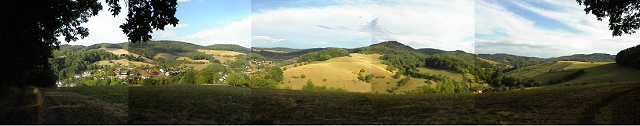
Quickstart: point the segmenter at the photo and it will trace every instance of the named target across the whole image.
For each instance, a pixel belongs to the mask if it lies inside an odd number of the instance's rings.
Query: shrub
[[[302,73],[300,77],[304,79],[306,76],[303,74]]]

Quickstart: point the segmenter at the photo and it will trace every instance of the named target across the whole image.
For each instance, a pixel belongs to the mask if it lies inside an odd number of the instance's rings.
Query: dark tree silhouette
[[[621,36],[622,33],[629,34],[633,34],[640,26],[640,1],[634,0],[577,0],[577,3],[585,6],[584,11],[588,14],[590,13],[596,16],[600,21],[604,18],[609,18],[609,29],[612,30],[612,36]]]
[[[80,26],[80,24],[88,22],[89,17],[97,15],[102,8],[101,4],[96,0],[8,0],[0,4],[0,11],[3,23],[0,24],[0,87],[33,85],[36,86],[53,86],[56,77],[54,77],[48,59],[52,57],[52,49],[58,49],[60,42],[57,37],[63,36],[66,42],[76,41],[89,35],[88,29]],[[129,11],[127,22],[121,26],[124,32],[132,43],[149,40],[152,29],[158,29],[163,30],[165,25],[171,24],[175,26],[179,22],[174,16],[177,4],[176,0],[130,0],[127,4]],[[120,8],[117,0],[108,0],[106,1],[110,6],[110,10],[114,16],[120,12]]]

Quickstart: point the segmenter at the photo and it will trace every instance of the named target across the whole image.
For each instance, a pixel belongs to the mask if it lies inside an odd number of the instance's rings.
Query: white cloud
[[[221,28],[214,28],[202,30],[196,33],[182,37],[178,38],[178,40],[184,41],[201,45],[224,44],[235,44],[246,47],[251,47],[251,18],[245,18],[239,21],[235,21]]]
[[[368,7],[350,6],[329,6],[325,7],[293,8],[282,8],[271,10],[264,10],[252,13],[252,36],[267,36],[284,40],[279,43],[265,43],[258,39],[254,39],[252,46],[257,47],[286,47],[303,48],[318,47],[309,44],[314,44],[314,42],[326,42],[326,46],[351,47],[355,47],[369,44],[362,43],[370,43],[370,33],[366,32],[362,32],[358,30],[360,28],[371,19],[371,14]]]
[[[474,52],[473,43],[472,39],[474,35],[474,9],[474,1],[455,0],[451,1],[435,1],[401,1],[395,4],[381,3],[374,4],[372,8],[373,17],[377,19],[372,20],[370,25],[377,25],[373,29],[373,41],[380,41],[395,40],[409,45],[415,48],[434,48],[448,50],[463,50],[469,52]]]
[[[122,9],[118,16],[114,17],[111,12],[108,11],[108,6],[103,3],[103,8],[96,17],[90,17],[88,22],[80,25],[89,29],[89,36],[83,39],[79,39],[78,41],[69,43],[65,42],[63,36],[58,37],[59,41],[61,41],[61,44],[82,45],[86,46],[95,44],[100,43],[118,43],[127,42],[128,40],[127,36],[123,33],[121,28],[119,26],[125,22],[126,15],[128,14],[128,9]],[[122,1],[120,4],[122,5]]]
[[[284,41],[286,39],[278,39],[272,38],[268,36],[252,36],[252,41],[255,42],[268,42],[275,43]]]
[[[240,20],[232,22],[224,26],[214,28],[204,29],[192,34],[182,36],[178,36],[176,33],[182,29],[190,26],[187,24],[180,24],[175,27],[166,27],[164,31],[157,31],[151,34],[154,40],[174,40],[186,42],[205,46],[209,45],[218,44],[234,44],[246,47],[250,47],[251,43],[251,18],[245,18]]]
[[[503,1],[506,2],[511,2],[516,6],[553,20],[560,22],[569,27],[582,32],[574,33],[562,30],[554,30],[541,28],[535,25],[535,21],[524,17],[508,10],[498,4],[480,0],[476,2],[475,10],[476,24],[475,34],[495,37],[489,38],[480,38],[476,39],[476,51],[479,53],[508,53],[520,55],[547,57],[551,57],[581,53],[606,53],[615,54],[620,50],[635,45],[632,41],[640,39],[640,36],[626,36],[612,38],[611,33],[608,29],[607,21],[597,21],[593,15],[586,15],[582,7],[573,2],[548,0],[546,1],[535,1],[556,6],[561,10],[555,10],[543,9],[521,1]]]
[[[253,13],[252,35],[265,36],[287,39],[280,44],[267,44],[257,43],[254,38],[253,46],[289,46],[306,48],[322,46],[355,47],[367,46],[374,43],[391,40],[395,40],[417,48],[436,48],[448,50],[463,50],[469,52],[474,52],[473,43],[474,30],[473,1],[456,0],[458,1],[380,1],[354,5],[350,4],[319,7],[293,8],[281,8],[270,10],[262,10]],[[316,42],[324,42],[319,44]]]

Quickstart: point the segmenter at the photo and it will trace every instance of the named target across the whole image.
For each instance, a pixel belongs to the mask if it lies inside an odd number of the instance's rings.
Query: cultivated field
[[[346,89],[351,92],[372,92],[372,85],[380,84],[385,86],[387,81],[392,81],[391,76],[394,74],[385,70],[386,65],[382,64],[380,59],[377,59],[382,55],[376,54],[362,54],[352,53],[350,58],[349,56],[333,58],[326,61],[315,62],[305,65],[294,67],[294,64],[285,66],[287,68],[284,72],[284,77],[283,84],[278,86],[283,87],[289,86],[295,90],[301,90],[304,84],[305,86],[308,80],[310,80],[317,86],[322,86]],[[358,80],[358,74],[362,68],[366,71],[362,75],[364,76],[371,74],[375,76],[385,76],[385,79],[374,78],[371,84]],[[305,78],[300,77],[304,74]],[[297,63],[299,66],[301,63]],[[326,79],[326,81],[322,80]]]
[[[162,58],[168,60],[176,59],[178,57],[174,55],[169,53],[159,53],[154,56],[152,57],[155,59]]]
[[[197,49],[198,52],[201,52],[207,54],[213,55],[214,58],[219,60],[220,61],[224,63],[225,62],[228,60],[235,61],[235,56],[238,55],[245,54],[243,53],[233,51],[219,50],[213,50],[201,49]]]
[[[115,54],[118,55],[124,54],[129,55],[136,57],[140,57],[143,58],[144,62],[151,63],[152,61],[152,60],[147,58],[134,53],[132,53],[126,50],[117,48],[99,48],[101,49]]]

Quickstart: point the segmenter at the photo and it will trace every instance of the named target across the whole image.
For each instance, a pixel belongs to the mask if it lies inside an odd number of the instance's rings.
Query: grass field
[[[349,56],[333,58],[326,61],[318,61],[302,66],[294,67],[294,64],[285,66],[287,69],[283,72],[284,77],[283,84],[279,85],[281,87],[289,86],[295,90],[301,90],[308,80],[312,81],[314,85],[326,86],[328,89],[329,87],[346,89],[351,92],[372,92],[372,85],[381,85],[385,86],[387,81],[394,81],[391,77],[394,74],[386,70],[386,65],[382,64],[380,59],[377,59],[382,55],[376,54],[362,54],[352,53],[350,57]],[[358,80],[358,74],[362,68],[366,71],[362,75],[364,76],[371,74],[375,76],[385,76],[385,79],[373,79],[372,83],[368,83]],[[374,93],[377,88],[373,88]],[[305,78],[300,77],[304,74]],[[384,87],[382,91],[387,90]],[[324,78],[328,81],[323,81]],[[395,84],[394,82],[389,84]]]
[[[82,87],[46,89],[45,105],[53,99],[58,103],[53,106],[46,106],[45,113],[62,113],[56,116],[45,116],[44,122],[54,117],[62,118],[64,121],[53,124],[226,124],[636,124],[640,123],[640,96],[640,83],[608,83],[599,84],[568,86],[551,86],[522,90],[516,90],[475,95],[470,93],[454,94],[421,94],[399,95],[361,93],[308,91],[265,89],[252,89],[237,87],[221,86],[175,85],[132,87]],[[122,114],[122,110],[118,110],[117,104],[128,104],[127,110],[128,114]],[[8,118],[5,107],[0,115]],[[7,98],[7,92],[3,92],[2,98]],[[24,109],[18,112],[29,112]]]
[[[141,56],[138,54],[132,53],[126,50],[117,48],[99,48],[104,50],[115,54],[118,55],[124,54],[129,55],[136,57],[140,57],[143,58],[144,62],[151,63],[152,61],[152,60],[145,57]]]
[[[247,88],[220,86],[179,85],[166,85],[164,86],[131,87],[129,93],[130,123],[133,124],[248,124],[250,119],[250,101],[249,97],[251,90]]]
[[[173,60],[177,58],[178,57],[174,55],[169,53],[159,53],[154,56],[152,57],[155,59],[162,58],[168,60]]]
[[[147,65],[151,67],[156,66],[154,65],[149,63],[134,61],[130,61],[125,59],[121,59],[119,60],[104,60],[96,62],[93,64],[100,65],[108,65],[115,66],[115,64],[119,63],[124,66],[127,66],[133,68],[138,66]]]
[[[572,80],[561,83],[564,84],[598,83],[615,82],[628,82],[633,81],[640,82],[640,70],[618,65],[614,63],[610,62],[593,62],[565,61],[559,61],[555,63],[546,63],[522,68],[506,73],[507,76],[517,77],[526,79],[529,78],[539,82],[546,83],[550,80],[556,80],[561,79],[570,74],[581,69],[583,69],[586,73]],[[556,71],[548,71],[551,69]]]
[[[454,71],[440,69],[424,67],[418,67],[417,69],[421,72],[430,73],[428,74],[435,75],[443,75],[451,78],[457,81],[461,82],[463,81],[463,77],[462,74],[459,73]]]
[[[234,51],[218,50],[217,50],[197,49],[197,51],[201,52],[206,54],[213,55],[214,58],[217,59],[222,62],[226,62],[227,60],[236,61],[235,56],[238,55],[245,54],[243,53],[238,52]]]

